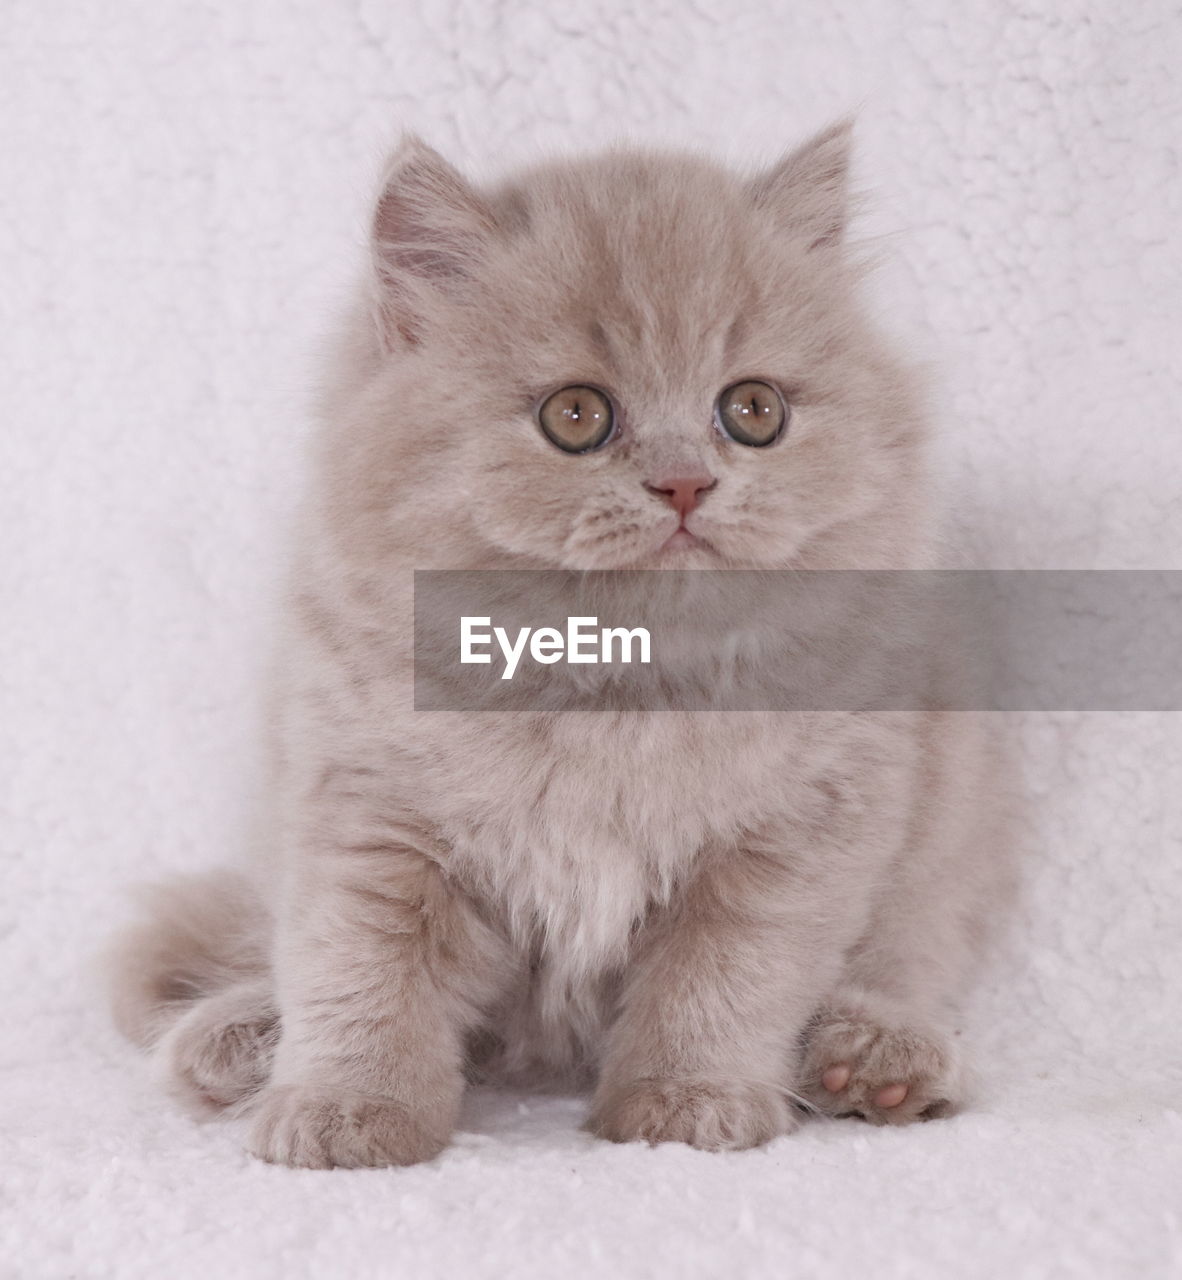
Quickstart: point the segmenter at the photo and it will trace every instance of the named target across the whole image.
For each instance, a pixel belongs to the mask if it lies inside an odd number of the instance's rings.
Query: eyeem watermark
[[[699,571],[419,570],[414,575],[414,706],[421,711],[893,711],[897,710],[1182,711],[1182,571],[886,571]]]
[[[520,627],[512,639],[507,628],[491,625],[491,616],[461,616],[460,621],[460,662],[464,664],[491,664],[494,639],[504,659],[503,680],[511,680],[526,651],[534,662],[547,665],[562,661],[575,664],[587,664],[620,662],[633,663],[634,645],[639,651],[635,660],[642,664],[651,663],[651,637],[647,628],[599,627],[598,616],[567,616],[565,632],[553,627]]]

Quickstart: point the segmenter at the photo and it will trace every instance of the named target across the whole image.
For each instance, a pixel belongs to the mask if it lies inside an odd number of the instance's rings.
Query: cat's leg
[[[462,1096],[464,1039],[498,991],[508,971],[505,943],[430,857],[406,844],[383,847],[325,849],[308,858],[290,886],[278,923],[274,964],[282,1029],[270,1082],[259,1101],[249,1145],[256,1155],[273,1162],[312,1168],[406,1165],[432,1158],[449,1142]]]
[[[612,1028],[588,1127],[595,1133],[614,1141],[683,1142],[704,1149],[735,1149],[756,1146],[792,1129],[797,1121],[785,1067],[820,992],[834,984],[850,937],[864,918],[850,876],[820,862],[809,877],[796,874],[789,859],[744,849],[714,857],[702,866],[676,906],[651,923],[625,981],[619,1015]]]
[[[848,956],[841,976],[810,1022],[803,1039],[797,1089],[827,1115],[857,1115],[877,1124],[900,1124],[952,1114],[965,1102],[968,1078],[955,1030],[956,1004],[991,924],[1013,891],[1003,808],[994,791],[991,804],[982,803],[976,793],[998,775],[994,744],[986,726],[971,716],[946,714],[924,718],[924,792],[906,844],[880,888],[869,925]]]
[[[966,1098],[967,1075],[955,1032],[955,1001],[962,990],[971,959],[980,951],[981,931],[970,910],[972,874],[966,867],[958,878],[942,873],[939,850],[912,847],[893,875],[889,891],[879,901],[866,932],[848,956],[841,976],[817,1011],[804,1036],[797,1088],[811,1103],[829,1115],[855,1115],[877,1124],[901,1124],[953,1114]]]

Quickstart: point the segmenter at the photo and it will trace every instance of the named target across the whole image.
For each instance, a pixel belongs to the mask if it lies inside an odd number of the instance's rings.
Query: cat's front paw
[[[838,1116],[858,1116],[878,1125],[901,1124],[946,1116],[956,1112],[962,1100],[962,1074],[955,1053],[938,1035],[900,1025],[885,1025],[854,1013],[837,1012],[820,1017],[807,1038],[799,1088],[803,1096],[825,1113]]]
[[[248,1144],[251,1153],[268,1162],[303,1168],[352,1168],[412,1165],[431,1159],[444,1149],[450,1137],[450,1123],[419,1113],[399,1101],[343,1091],[300,1086],[270,1088],[262,1095]]]
[[[645,1079],[600,1090],[587,1127],[593,1134],[617,1142],[645,1141],[651,1144],[679,1142],[708,1151],[744,1149],[759,1146],[796,1127],[796,1120],[781,1091],[773,1086],[706,1079]]]

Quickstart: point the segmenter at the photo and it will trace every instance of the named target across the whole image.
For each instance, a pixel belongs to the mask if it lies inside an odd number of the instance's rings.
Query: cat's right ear
[[[413,135],[406,135],[388,162],[372,225],[371,246],[376,290],[377,319],[384,343],[391,349],[420,341],[424,317],[440,295],[460,290],[486,249],[493,230],[492,216],[476,191],[442,156]]]

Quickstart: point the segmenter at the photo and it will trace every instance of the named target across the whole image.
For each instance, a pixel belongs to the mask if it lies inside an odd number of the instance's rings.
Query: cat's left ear
[[[772,212],[787,234],[807,242],[809,249],[840,245],[849,220],[849,167],[853,122],[852,118],[846,118],[828,127],[786,156],[752,183],[751,190],[756,203]]]
[[[461,290],[488,247],[494,228],[493,218],[481,196],[454,167],[414,135],[406,135],[388,163],[372,224],[371,244],[378,304],[378,319],[388,346],[418,342],[424,319],[441,297]]]

